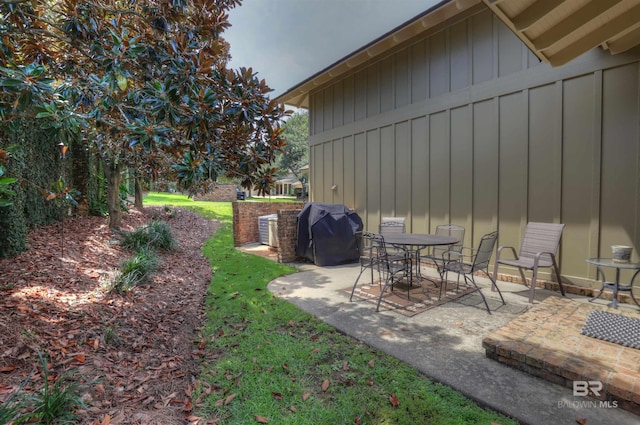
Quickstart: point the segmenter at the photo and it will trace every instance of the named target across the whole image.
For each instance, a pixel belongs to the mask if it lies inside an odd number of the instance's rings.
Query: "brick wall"
[[[236,201],[236,185],[230,184],[217,184],[214,189],[207,193],[194,197],[194,200],[201,201],[228,202]]]
[[[302,208],[287,210],[278,210],[278,261],[282,263],[294,262],[297,258],[296,252],[297,236],[297,216],[302,211]]]
[[[298,202],[247,202],[241,201],[232,203],[233,213],[233,222],[234,246],[241,246],[248,243],[260,241],[259,234],[258,217],[273,214],[278,214],[279,211],[294,210],[298,211],[294,214],[295,222],[293,226],[297,236],[297,215],[302,209],[304,203]],[[282,237],[287,239],[288,242],[282,241],[289,244],[291,236],[285,229],[291,226],[291,217],[286,216],[283,220],[282,230],[287,236]],[[281,228],[279,220],[278,225],[278,237],[280,237]],[[280,239],[278,244],[280,250]]]

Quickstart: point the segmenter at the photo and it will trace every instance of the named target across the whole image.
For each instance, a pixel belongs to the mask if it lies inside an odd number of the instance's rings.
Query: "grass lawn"
[[[250,424],[254,423],[327,425],[346,424],[440,425],[445,424],[516,424],[513,420],[479,407],[456,391],[430,380],[413,367],[343,334],[289,303],[273,296],[266,288],[267,283],[279,276],[296,272],[294,268],[235,250],[233,244],[230,203],[195,202],[182,195],[150,193],[145,199],[145,204],[173,205],[194,210],[207,217],[221,220],[226,224],[203,246],[203,253],[209,260],[214,271],[207,299],[208,321],[206,325],[209,359],[202,362],[199,379],[202,383],[194,395],[201,407],[197,414],[223,424]]]

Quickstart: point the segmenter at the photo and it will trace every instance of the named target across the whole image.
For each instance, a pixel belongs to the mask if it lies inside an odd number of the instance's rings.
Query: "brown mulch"
[[[29,392],[43,387],[43,370],[37,353],[45,355],[51,377],[66,376],[79,384],[86,407],[75,413],[81,424],[183,424],[191,422],[191,393],[196,383],[198,359],[205,355],[199,330],[204,323],[205,296],[211,277],[211,267],[201,252],[202,244],[219,228],[219,223],[203,218],[192,212],[176,209],[168,212],[161,208],[146,208],[123,215],[122,230],[129,231],[156,218],[166,220],[179,244],[177,251],[160,255],[160,267],[148,281],[124,295],[108,292],[108,283],[123,261],[133,255],[118,244],[118,235],[108,229],[108,219],[97,217],[72,217],[65,220],[63,241],[60,223],[35,230],[28,236],[29,250],[16,258],[0,260],[0,403],[19,390]],[[60,256],[64,242],[64,257]]]

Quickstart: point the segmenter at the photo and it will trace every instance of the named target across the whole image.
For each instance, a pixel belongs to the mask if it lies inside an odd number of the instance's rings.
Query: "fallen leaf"
[[[329,380],[324,380],[321,387],[322,389],[322,391],[326,391],[329,388],[330,384]]]
[[[291,405],[289,409],[291,409],[289,410],[295,413],[297,412],[297,408],[293,405],[292,406]]]
[[[587,419],[585,418],[580,418],[576,420],[577,423],[581,425],[585,425],[587,423]]]
[[[310,393],[303,393],[302,397],[303,401],[305,401],[310,397]]]
[[[278,400],[282,400],[283,397],[281,393],[273,392],[272,393],[272,397],[273,395],[274,399]]]
[[[463,325],[463,322],[459,321],[454,323],[456,324],[455,325],[459,327]]]
[[[255,420],[259,423],[267,423],[270,421],[267,418],[259,415],[255,415]]]
[[[398,407],[400,403],[397,397],[398,396],[392,395],[389,396],[389,400],[390,402],[393,407]]]
[[[375,366],[375,362],[374,360],[370,360],[368,363],[369,366],[373,368]]]
[[[224,404],[227,405],[236,397],[236,394],[231,394],[224,400]]]
[[[3,288],[0,282],[0,328],[10,341],[24,341],[11,347],[0,347],[4,361],[0,362],[0,401],[6,397],[5,378],[15,379],[27,375],[32,364],[38,363],[33,350],[27,349],[33,341],[51,354],[47,356],[47,365],[57,376],[75,368],[88,384],[84,392],[86,408],[78,410],[78,423],[97,425],[121,425],[129,423],[151,423],[151,409],[192,409],[183,391],[169,397],[157,397],[168,388],[188,388],[192,342],[205,349],[210,337],[190,341],[197,332],[191,325],[201,322],[204,296],[211,277],[211,264],[199,253],[203,242],[210,236],[212,228],[205,221],[190,219],[191,213],[179,213],[187,219],[176,229],[180,237],[180,251],[171,254],[170,267],[163,265],[160,279],[153,278],[152,283],[138,286],[127,294],[107,293],[101,281],[120,268],[121,262],[132,255],[117,243],[111,243],[118,237],[108,230],[103,217],[77,216],[64,221],[64,255],[60,254],[60,223],[35,230],[29,234],[29,250],[13,259],[0,259],[0,280],[12,283]],[[123,230],[130,230],[146,223],[148,215],[132,210],[130,214],[123,215]],[[227,402],[230,393],[217,393],[223,389],[208,387],[203,392]],[[237,329],[225,327],[225,331],[215,330],[210,339],[226,337]],[[205,351],[196,354],[205,361],[213,361],[219,354]],[[43,376],[39,371],[32,375],[34,387],[42,385]],[[191,281],[190,285],[179,285],[184,279]],[[91,309],[77,308],[84,304],[91,305]],[[160,346],[178,349],[155,350]],[[183,411],[185,419],[192,413]],[[175,292],[176,285],[182,289]]]

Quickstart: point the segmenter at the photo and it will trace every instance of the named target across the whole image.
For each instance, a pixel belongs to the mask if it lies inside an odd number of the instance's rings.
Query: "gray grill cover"
[[[312,260],[316,265],[323,266],[337,265],[358,261],[359,255],[355,233],[363,229],[362,219],[353,211],[341,204],[307,203],[298,216],[298,233],[296,249],[297,256]]]

